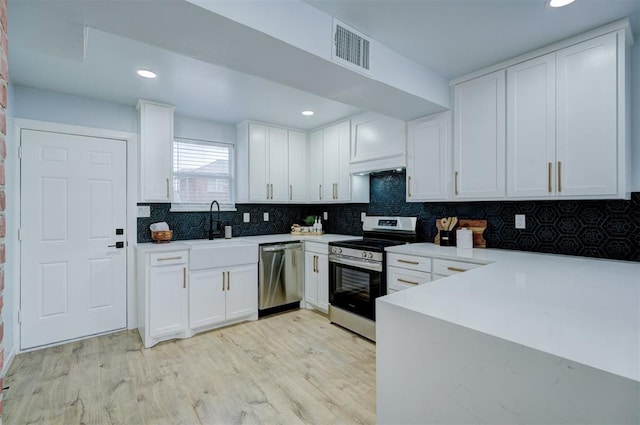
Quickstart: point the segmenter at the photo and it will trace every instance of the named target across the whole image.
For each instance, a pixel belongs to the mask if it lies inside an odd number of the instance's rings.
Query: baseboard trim
[[[8,355],[5,355],[4,363],[3,364],[2,374],[3,380],[6,375],[16,355],[16,348],[14,347],[9,353]]]

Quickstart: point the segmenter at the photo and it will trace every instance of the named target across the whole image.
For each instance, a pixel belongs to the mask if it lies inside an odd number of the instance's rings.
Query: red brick
[[[0,105],[1,107],[6,109],[7,105],[7,85],[6,81],[4,81],[0,80]]]
[[[3,341],[4,331],[4,323],[0,323],[0,341]]]
[[[5,211],[6,205],[6,195],[4,191],[5,190],[0,190],[0,211]]]
[[[0,31],[0,47],[2,51],[3,52],[4,52],[8,55],[8,36],[6,31]]]
[[[5,81],[9,81],[8,65],[8,61],[7,57],[6,52],[4,52],[0,51],[0,78],[4,80]]]
[[[2,0],[1,2],[0,0],[0,24],[2,27],[2,31],[3,29],[6,33],[8,29],[7,26],[7,2],[6,0]]]
[[[6,157],[6,148],[5,135],[0,133],[0,159],[4,160]]]
[[[6,135],[6,112],[5,108],[0,108],[0,133],[3,133],[1,134]]]
[[[5,166],[4,161],[1,161],[0,164],[0,185],[4,186],[5,184]]]
[[[6,260],[5,245],[3,241],[1,244],[0,242],[0,263],[4,264]],[[0,296],[0,305],[2,304],[2,300]]]
[[[4,353],[4,349],[0,350],[0,370],[1,372],[4,366],[4,360],[5,358]]]
[[[0,292],[2,292],[3,291],[5,287],[4,272],[4,268],[0,268]]]
[[[0,313],[2,312],[3,306],[3,295],[0,295]]]
[[[0,216],[0,237],[4,238],[6,235],[6,220],[5,216]]]

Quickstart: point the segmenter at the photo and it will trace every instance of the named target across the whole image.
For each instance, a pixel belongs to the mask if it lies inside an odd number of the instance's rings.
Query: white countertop
[[[229,239],[232,240],[240,240],[252,242],[256,244],[276,243],[283,242],[299,241],[303,240],[324,243],[343,240],[357,239],[361,239],[361,236],[355,236],[335,234],[313,235],[303,236],[293,235],[287,233],[283,234],[279,234],[239,237]],[[137,243],[135,248],[141,252],[162,252],[182,250],[192,248],[184,241],[173,241],[168,243]],[[222,241],[219,243],[224,243],[222,239],[216,239],[216,241]]]
[[[492,264],[382,297],[377,301],[391,304],[491,335],[640,382],[640,263],[490,249],[459,250],[454,247],[441,247],[427,242],[386,248],[390,252]]]

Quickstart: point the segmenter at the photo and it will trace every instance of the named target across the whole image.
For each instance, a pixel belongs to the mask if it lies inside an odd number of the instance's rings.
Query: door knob
[[[113,245],[108,245],[108,247],[114,247],[119,249],[120,248],[124,248],[124,242],[117,242]]]

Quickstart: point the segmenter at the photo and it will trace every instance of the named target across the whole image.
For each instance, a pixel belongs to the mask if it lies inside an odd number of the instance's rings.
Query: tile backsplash
[[[369,215],[395,215],[419,217],[418,234],[421,241],[432,241],[436,234],[435,219],[447,215],[471,219],[485,219],[489,222],[485,235],[487,247],[636,261],[640,261],[640,193],[633,193],[630,200],[544,201],[440,202],[418,203],[406,203],[405,198],[405,174],[400,172],[390,172],[371,175],[371,197],[369,204],[283,205],[237,204],[237,212],[221,212],[221,219],[224,225],[233,225],[233,237],[288,232],[292,223],[300,223],[304,217],[328,212],[329,220],[323,222],[325,231],[332,233],[361,235],[361,213],[365,211]],[[177,240],[207,238],[209,213],[173,213],[169,211],[170,204],[138,204],[151,206],[151,218],[138,218],[138,242],[150,242],[149,224],[159,221],[168,222]],[[526,214],[526,229],[518,230],[514,228],[515,214]],[[251,223],[243,223],[242,219],[244,212],[250,213]],[[269,212],[270,221],[263,222],[263,212]]]

